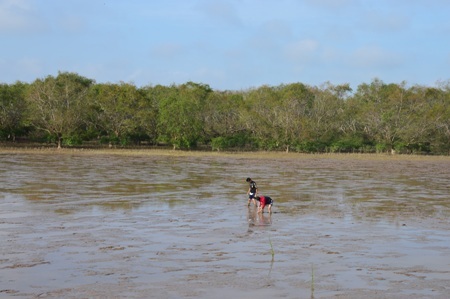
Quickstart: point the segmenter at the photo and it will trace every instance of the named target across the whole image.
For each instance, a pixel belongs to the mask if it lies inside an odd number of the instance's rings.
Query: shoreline
[[[182,157],[220,157],[225,158],[229,157],[236,158],[269,159],[297,159],[301,158],[340,159],[357,159],[380,160],[422,160],[433,161],[438,160],[450,162],[450,156],[438,155],[395,154],[381,153],[305,153],[273,151],[212,151],[190,150],[157,149],[147,148],[64,148],[58,149],[54,147],[9,147],[0,145],[0,154],[51,154],[102,155],[135,156],[159,156]]]

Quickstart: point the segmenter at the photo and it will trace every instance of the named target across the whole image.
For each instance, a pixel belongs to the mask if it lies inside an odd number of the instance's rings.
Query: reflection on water
[[[272,213],[258,213],[256,207],[250,206],[252,207],[248,207],[248,211],[247,215],[249,228],[248,232],[251,232],[259,227],[270,226],[272,223]]]
[[[3,168],[0,174],[3,182],[2,192],[9,192],[22,195],[25,199],[40,201],[46,201],[66,205],[89,205],[96,204],[108,207],[123,207],[154,202],[167,202],[172,205],[177,202],[189,202],[194,200],[210,198],[220,192],[225,196],[230,193],[230,189],[220,190],[223,186],[222,181],[229,187],[229,183],[226,173],[222,173],[226,167],[226,163],[216,163],[212,166],[206,161],[192,161],[169,157],[164,159],[157,157],[144,158],[140,157],[92,156],[47,155],[10,155],[1,157]],[[235,178],[230,183],[237,183]]]
[[[79,210],[83,206],[99,205],[106,210],[136,208],[142,205],[165,204],[169,207],[179,204],[188,205],[214,201],[231,204],[242,204],[246,187],[244,180],[248,175],[256,179],[261,194],[269,194],[276,199],[278,210],[290,214],[318,212],[324,209],[330,209],[345,216],[359,219],[363,217],[394,217],[399,213],[420,213],[426,216],[447,215],[450,205],[448,184],[450,175],[448,160],[406,160],[334,159],[309,159],[287,160],[283,159],[263,160],[257,163],[253,160],[212,157],[119,156],[110,155],[28,154],[0,155],[0,168],[1,192],[19,195],[35,203],[52,203],[58,211]]]
[[[24,297],[69,298],[183,298],[284,298],[333,297],[360,298],[361,290],[370,298],[376,298],[380,291],[389,290],[391,298],[404,298],[404,290],[408,288],[416,297],[442,296],[448,288],[450,241],[448,234],[450,163],[448,159],[385,159],[289,155],[298,158],[256,159],[227,156],[171,156],[68,154],[18,154],[0,154],[0,245],[0,277],[9,277],[1,282],[0,295],[11,294]],[[273,213],[257,213],[254,206],[247,207],[247,184],[244,179],[250,176],[257,182],[260,193],[274,197]],[[311,281],[311,265],[314,265],[314,290]]]

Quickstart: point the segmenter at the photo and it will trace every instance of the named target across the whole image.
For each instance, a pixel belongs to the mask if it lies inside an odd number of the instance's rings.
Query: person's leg
[[[268,207],[268,212],[271,213],[271,210],[272,204],[269,204]]]

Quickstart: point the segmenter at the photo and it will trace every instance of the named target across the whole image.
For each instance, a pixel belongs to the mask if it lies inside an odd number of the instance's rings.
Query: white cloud
[[[288,59],[295,62],[305,62],[311,60],[315,55],[318,49],[319,44],[316,40],[310,39],[301,40],[290,44],[285,48],[285,54]]]
[[[29,57],[25,57],[17,60],[10,60],[0,59],[0,69],[4,70],[8,70],[8,72],[0,72],[0,82],[12,83],[16,81],[31,82],[39,77],[43,76],[42,73],[44,69],[42,61],[38,59]]]
[[[305,1],[308,5],[313,6],[315,6],[320,8],[324,8],[330,10],[342,9],[346,8],[350,6],[354,6],[359,1],[357,0],[307,0]]]
[[[38,74],[42,71],[42,67],[41,63],[38,59],[25,57],[25,58],[20,59],[17,63],[17,67],[24,73],[37,75]]]
[[[388,51],[378,46],[365,46],[355,50],[350,59],[352,59],[352,64],[357,67],[368,68],[390,68],[399,66],[402,64],[402,60],[400,56],[393,52]]]
[[[30,1],[26,0],[0,0],[0,32],[10,33],[17,32],[23,32],[30,31],[34,32],[44,26],[39,20],[36,15],[33,7]]]
[[[182,54],[183,48],[180,44],[174,43],[162,43],[155,46],[151,49],[151,55],[156,56],[157,59],[162,59],[169,60],[173,59],[179,55]]]
[[[270,20],[264,23],[263,22],[261,29],[264,35],[264,36],[272,38],[281,39],[279,38],[290,37],[292,34],[292,30],[290,26],[285,22],[281,20]]]
[[[361,22],[363,26],[367,27],[371,30],[381,32],[386,32],[399,31],[405,29],[409,26],[410,22],[409,18],[403,15],[399,14],[385,14],[377,12],[372,12],[365,14]]]
[[[251,56],[245,59],[254,59],[254,58],[264,56],[272,61],[280,56],[280,52],[285,44],[289,43],[291,38],[292,34],[291,28],[284,22],[277,20],[272,20],[262,23],[257,29],[254,35],[251,36],[247,41],[249,48],[244,47],[244,49],[252,49],[253,53]]]
[[[448,76],[450,57],[448,36],[450,32],[450,23],[446,12],[450,6],[449,0],[382,0],[376,1],[354,0],[198,0],[137,1],[39,0],[0,0],[0,35],[5,46],[1,49],[0,69],[8,70],[0,74],[0,80],[11,82],[54,74],[60,69],[78,72],[96,80],[115,82],[127,80],[167,84],[185,82],[190,79],[225,89],[297,81],[315,84],[331,80],[358,82],[377,76],[385,80],[428,82]]]
[[[206,1],[206,0],[199,3],[196,8],[205,13],[208,18],[216,21],[220,21],[228,25],[237,26],[242,26],[242,21],[235,6],[234,6],[228,1]]]
[[[75,16],[70,16],[70,15],[65,18],[61,20],[61,25],[67,32],[74,33],[78,33],[83,31],[86,27],[86,25],[83,19],[79,17]]]

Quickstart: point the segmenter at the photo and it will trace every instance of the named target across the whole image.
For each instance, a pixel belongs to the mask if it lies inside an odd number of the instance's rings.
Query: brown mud
[[[450,293],[450,188],[450,157],[354,155],[307,155],[262,153],[256,154],[175,152],[171,151],[56,151],[0,150],[0,298],[401,298],[447,298]],[[247,207],[247,175],[258,183],[260,193],[271,196],[275,201],[272,214],[257,214],[254,207]]]

